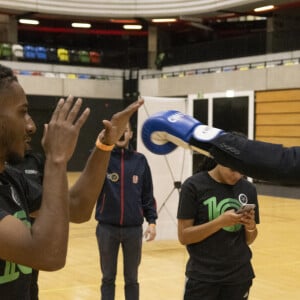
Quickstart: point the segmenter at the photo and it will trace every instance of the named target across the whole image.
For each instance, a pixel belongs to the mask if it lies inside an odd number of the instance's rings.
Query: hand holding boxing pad
[[[146,147],[153,153],[162,155],[170,153],[178,146],[185,148],[189,148],[202,153],[206,150],[206,155],[210,146],[209,141],[215,138],[221,131],[220,129],[212,128],[204,125],[194,118],[174,110],[170,110],[157,113],[148,118],[143,125],[142,132],[142,139]],[[194,144],[195,140],[197,145],[195,147]],[[192,140],[194,145],[191,145]],[[199,146],[201,143],[201,149]]]

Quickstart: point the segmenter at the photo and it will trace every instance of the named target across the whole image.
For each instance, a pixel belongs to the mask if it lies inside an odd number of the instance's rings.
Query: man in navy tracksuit
[[[157,218],[156,203],[153,194],[153,188],[151,172],[147,160],[143,154],[136,152],[129,148],[129,143],[132,136],[132,131],[129,123],[123,136],[116,144],[115,148],[112,152],[104,185],[97,202],[95,218],[98,222],[96,233],[99,249],[101,269],[102,273],[101,296],[101,300],[111,300],[115,299],[115,282],[119,247],[122,246],[123,256],[125,288],[125,296],[126,300],[135,300],[139,299],[138,269],[141,259],[144,217],[149,224],[144,235],[148,241],[154,240],[156,234],[155,223]]]

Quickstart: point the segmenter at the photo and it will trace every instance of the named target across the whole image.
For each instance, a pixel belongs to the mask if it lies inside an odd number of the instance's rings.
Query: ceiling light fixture
[[[259,12],[266,11],[274,9],[274,5],[270,5],[266,6],[260,7],[254,9],[255,12]]]
[[[73,28],[91,28],[91,24],[89,23],[77,23],[75,22],[71,24]]]
[[[127,30],[140,30],[142,29],[142,25],[125,24],[124,26],[123,24],[123,28]]]
[[[165,18],[161,19],[152,19],[152,22],[155,23],[166,23],[175,22],[178,20],[175,18]]]
[[[23,24],[32,25],[39,25],[39,21],[38,20],[30,19],[19,19],[19,23]]]

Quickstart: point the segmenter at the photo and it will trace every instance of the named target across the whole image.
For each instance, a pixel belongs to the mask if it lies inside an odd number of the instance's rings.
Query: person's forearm
[[[68,194],[68,185],[66,167],[66,162],[54,162],[50,159],[47,159],[45,165],[42,203],[39,212],[31,229],[32,233],[33,251],[31,254],[34,258],[37,264],[34,268],[41,269],[50,271],[62,268],[65,264],[68,242],[69,223]],[[46,251],[48,255],[44,255]]]
[[[84,169],[78,179],[75,183],[71,188],[69,193],[70,195],[70,221],[76,223],[81,223],[86,221],[90,219],[92,213],[96,202],[102,189],[105,178],[108,165],[111,153],[110,151],[103,151],[96,148],[92,152],[90,156]]]
[[[246,243],[249,245],[253,243],[255,240],[258,234],[258,233],[256,225],[253,229],[249,229],[245,228]]]
[[[216,232],[222,228],[222,226],[219,218],[217,218],[207,223],[199,225],[193,226],[188,227],[181,230],[180,228],[179,240],[181,244],[186,245],[195,243],[200,242],[202,241]]]

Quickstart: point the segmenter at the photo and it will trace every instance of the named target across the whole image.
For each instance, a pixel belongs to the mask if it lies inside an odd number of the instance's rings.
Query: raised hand
[[[139,108],[139,107],[143,105],[144,101],[143,99],[138,99],[138,100],[134,102],[128,106],[123,110],[114,114],[111,119],[110,121],[106,120],[103,120],[103,124],[106,128],[100,133],[98,137],[101,142],[107,145],[112,145],[116,143],[120,138],[124,132],[127,124],[129,121],[131,117]]]
[[[79,112],[82,103],[82,99],[78,98],[74,104],[74,98],[70,95],[65,101],[62,97],[59,101],[49,123],[45,124],[44,135],[43,133],[42,143],[46,156],[51,156],[54,161],[61,162],[66,162],[70,159],[73,154],[78,138],[80,130],[83,125],[87,119],[90,112],[89,108],[87,108],[78,116]]]

